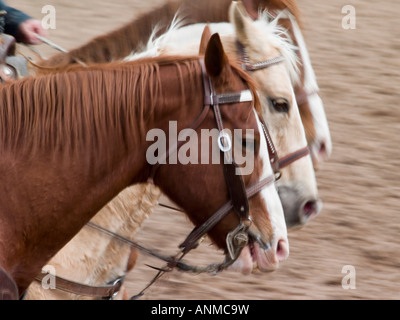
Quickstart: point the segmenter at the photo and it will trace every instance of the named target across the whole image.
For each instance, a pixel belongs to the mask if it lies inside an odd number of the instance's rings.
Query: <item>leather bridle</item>
[[[205,71],[204,60],[200,60],[204,90],[204,106],[201,113],[189,128],[196,130],[202,123],[212,107],[219,132],[219,145],[224,157],[224,174],[230,197],[229,201],[222,206],[207,220],[200,226],[195,228],[180,245],[181,252],[174,257],[166,257],[151,250],[147,249],[132,241],[90,222],[88,226],[94,228],[160,259],[167,262],[167,267],[159,270],[158,274],[153,280],[137,297],[141,296],[145,290],[165,272],[177,268],[183,271],[199,273],[204,272],[214,273],[219,272],[227,268],[238,258],[242,248],[248,244],[249,238],[248,230],[252,223],[249,213],[249,199],[253,197],[266,187],[275,182],[275,175],[271,175],[246,189],[242,176],[236,173],[240,169],[229,152],[232,147],[229,136],[224,133],[224,127],[220,109],[221,105],[237,103],[252,102],[254,97],[249,89],[237,93],[217,94],[210,79]],[[222,263],[209,265],[203,268],[189,265],[181,261],[188,252],[197,247],[204,236],[209,231],[232,210],[237,213],[239,220],[238,226],[226,236],[227,250],[229,254]],[[56,288],[67,292],[104,298],[113,298],[119,291],[123,278],[119,278],[112,284],[104,286],[91,286],[77,283],[56,276]],[[152,168],[148,181],[154,183],[160,165],[165,162],[173,152],[177,152],[184,143],[180,141],[160,156],[158,162]],[[263,134],[267,137],[268,151],[273,163],[279,163],[275,148],[269,135],[267,128],[263,124]],[[39,275],[36,280],[41,282],[45,276]],[[259,243],[264,248],[268,247],[268,244]],[[278,170],[277,165],[273,165],[274,171]],[[262,242],[258,238],[254,241]]]
[[[223,263],[219,265],[219,271],[226,268],[234,262],[238,257],[242,248],[248,244],[248,230],[252,223],[249,213],[249,199],[254,196],[267,186],[275,182],[275,176],[272,175],[260,181],[248,188],[245,187],[242,175],[236,173],[241,170],[234,160],[231,153],[232,143],[229,137],[224,131],[224,127],[220,107],[221,105],[254,101],[251,91],[247,90],[236,93],[220,94],[216,93],[211,79],[206,72],[203,60],[200,60],[204,90],[204,106],[200,115],[190,127],[191,129],[196,130],[201,124],[212,107],[219,134],[218,141],[224,160],[224,174],[230,198],[230,201],[225,204],[200,226],[194,229],[180,246],[183,255],[185,255],[191,250],[197,247],[200,241],[205,235],[209,231],[232,210],[239,216],[239,223],[237,227],[227,235],[226,241],[229,254],[229,258]],[[177,152],[184,142],[180,142],[160,157],[160,161],[154,166],[150,175],[150,181],[154,181],[158,168],[173,152]],[[269,155],[277,162],[276,150],[269,135],[267,128],[265,126],[263,132],[265,134],[268,145]],[[263,248],[267,245],[262,244]]]
[[[245,188],[242,176],[235,173],[237,166],[233,160],[224,165],[225,177],[231,200],[223,205],[205,222],[191,232],[180,246],[181,252],[178,258],[161,259],[167,262],[167,268],[161,269],[154,278],[134,299],[141,297],[146,289],[150,287],[165,272],[177,268],[182,271],[200,273],[206,272],[211,273],[217,273],[229,267],[239,257],[241,250],[249,243],[249,236],[253,236],[253,241],[257,241],[263,249],[268,249],[268,244],[260,243],[259,239],[248,231],[252,223],[249,213],[248,200],[257,194],[263,189],[280,178],[280,169],[310,154],[308,146],[300,149],[280,159],[277,153],[267,127],[262,119],[260,119],[264,135],[267,141],[269,157],[274,174],[258,182],[251,187]],[[206,234],[233,209],[239,216],[239,225],[227,235],[226,242],[229,255],[221,264],[211,264],[203,268],[188,265],[181,262],[182,258],[191,250],[197,247]],[[201,114],[192,125],[192,129],[198,128],[212,106],[221,139],[224,129],[220,109],[220,104],[241,102],[240,98],[245,92],[225,95],[219,95],[215,93],[211,80],[206,74],[203,61],[201,62],[205,95],[205,105]],[[239,52],[243,58],[242,68],[246,71],[251,72],[266,68],[284,61],[283,56],[252,64],[246,55],[243,46],[238,42]],[[165,153],[160,159],[165,161],[172,152],[176,152],[185,142],[181,142]],[[154,181],[156,173],[160,165],[158,164],[153,167],[150,177],[150,181]],[[220,148],[226,158],[227,154],[224,150],[225,141]]]
[[[228,135],[224,134],[224,128],[220,109],[220,105],[254,101],[250,90],[227,94],[216,94],[212,82],[205,70],[204,61],[200,59],[204,90],[204,106],[201,113],[189,128],[196,130],[202,123],[212,107],[219,133],[219,145],[224,157],[224,174],[230,197],[229,201],[219,208],[211,217],[198,227],[194,228],[180,246],[181,252],[174,257],[167,257],[141,246],[135,242],[125,238],[91,222],[88,225],[150,255],[154,256],[167,263],[166,268],[156,268],[159,272],[154,278],[134,299],[141,297],[146,289],[160,278],[162,274],[175,268],[185,272],[204,273],[218,273],[232,265],[239,256],[241,251],[249,243],[249,236],[253,236],[254,241],[258,241],[262,248],[268,248],[268,244],[260,243],[262,241],[248,232],[252,222],[249,213],[249,199],[253,197],[266,187],[274,183],[280,176],[280,169],[310,154],[309,147],[303,148],[280,159],[279,158],[268,130],[263,120],[261,118],[263,133],[267,141],[269,157],[274,174],[246,188],[242,176],[237,174],[237,169],[240,169],[229,153],[231,147]],[[183,257],[190,251],[198,246],[204,236],[233,209],[239,218],[239,225],[226,236],[227,250],[229,254],[222,263],[214,263],[204,267],[192,266],[182,262]],[[107,299],[111,299],[117,295],[121,287],[124,277],[119,278],[104,286],[92,286],[81,284],[61,278],[57,276],[57,289],[76,294],[98,297]],[[248,72],[252,72],[266,68],[284,61],[283,56],[252,64],[245,54],[244,47],[238,43],[238,48],[243,60],[242,68]],[[166,161],[173,152],[177,152],[186,142],[180,141],[175,145],[170,147],[164,154],[159,157],[159,161],[152,167],[148,182],[154,183],[160,165]],[[43,275],[37,277],[36,281],[42,281]]]

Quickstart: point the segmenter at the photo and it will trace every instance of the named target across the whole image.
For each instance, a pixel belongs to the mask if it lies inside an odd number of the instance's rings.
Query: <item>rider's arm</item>
[[[5,17],[5,33],[9,34],[13,36],[17,39],[19,38],[19,28],[20,24],[28,20],[32,19],[30,16],[17,9],[8,6],[1,0],[0,1],[0,11],[4,10],[8,13]]]

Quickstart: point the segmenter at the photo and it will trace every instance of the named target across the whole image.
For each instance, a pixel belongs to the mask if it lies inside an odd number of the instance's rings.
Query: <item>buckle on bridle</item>
[[[110,283],[111,287],[115,287],[115,291],[111,296],[107,297],[104,298],[107,300],[113,300],[119,293],[123,284],[123,282],[125,278],[125,276],[118,277],[115,281]]]
[[[226,239],[227,249],[231,260],[236,260],[238,257],[242,249],[248,244],[249,240],[248,230],[252,222],[250,216],[245,222],[241,221],[239,225],[232,231],[228,233]]]
[[[219,134],[217,142],[218,142],[219,149],[224,153],[225,153],[231,150],[232,148],[232,142],[230,137],[229,134],[223,131],[222,130]]]

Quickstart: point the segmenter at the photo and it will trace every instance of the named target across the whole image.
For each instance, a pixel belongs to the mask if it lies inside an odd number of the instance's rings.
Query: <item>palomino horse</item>
[[[168,0],[165,4],[143,15],[122,27],[108,34],[97,37],[86,44],[67,53],[60,53],[40,63],[44,66],[63,69],[69,65],[81,61],[87,63],[112,61],[121,59],[129,54],[133,50],[138,51],[153,33],[154,26],[159,25],[160,32],[165,31],[165,27],[172,21],[178,9],[181,8],[181,12],[187,16],[187,21],[191,23],[198,22],[223,22],[228,21],[228,10],[232,0]],[[295,88],[296,97],[303,122],[315,167],[318,168],[319,164],[330,156],[332,149],[332,143],[329,129],[322,101],[319,95],[319,90],[314,71],[311,64],[307,48],[298,22],[300,18],[300,11],[295,0],[241,0],[253,19],[258,18],[258,9],[266,9],[275,16],[284,10],[288,10],[287,19],[280,19],[279,24],[288,29],[289,35],[293,41],[299,48],[298,55],[301,74],[301,81]]]
[[[269,23],[266,17],[254,22],[248,18],[240,4],[233,4],[231,10],[231,20],[236,27],[236,31],[229,25],[212,25],[213,29],[218,29],[228,35],[223,37],[224,46],[234,55],[238,55],[236,40],[246,44],[246,51],[253,59],[255,51],[259,53],[258,61],[273,62],[267,67],[251,73],[256,80],[259,88],[259,94],[263,97],[280,95],[279,98],[290,102],[291,108],[290,112],[283,113],[279,110],[271,109],[267,98],[262,100],[263,112],[267,125],[271,127],[273,139],[278,139],[280,144],[276,146],[279,155],[284,155],[303,148],[307,145],[289,77],[295,78],[295,66],[296,60],[292,48],[288,42],[279,36],[280,30],[275,23]],[[86,227],[48,263],[55,268],[60,276],[84,284],[101,285],[112,282],[124,275],[131,268],[135,255],[130,259],[130,248],[110,237],[89,227]],[[131,238],[157,203],[160,194],[159,190],[149,185],[142,185],[124,191],[95,216],[94,222],[124,237]],[[310,158],[296,161],[282,170],[282,184],[288,188],[302,186],[304,195],[308,191],[309,198],[300,199],[303,205],[299,211],[304,212],[304,203],[316,201],[316,184]],[[199,25],[192,27],[169,31],[166,35],[154,41],[158,45],[155,49],[152,43],[148,50],[135,56],[152,55],[159,55],[161,51],[172,50],[171,41],[177,46],[179,52],[186,52],[191,49],[198,50],[199,36],[192,28],[209,30]],[[61,291],[43,290],[39,283],[33,283],[30,287],[26,296],[27,299],[59,299],[76,298],[76,296]],[[284,55],[287,61],[274,65],[273,60],[280,54]],[[250,38],[258,39],[262,46],[257,41],[249,43]],[[182,39],[184,43],[176,42],[175,38]],[[115,221],[106,218],[112,214]],[[279,132],[284,132],[284,137],[279,137]],[[116,251],[115,247],[121,248]]]
[[[293,48],[286,39],[284,31],[278,25],[279,17],[270,22],[266,11],[255,22],[249,17],[241,2],[233,2],[230,9],[231,24],[225,23],[215,23],[210,25],[212,32],[218,32],[222,37],[225,48],[240,61],[244,69],[248,71],[257,83],[263,111],[263,118],[270,132],[280,158],[281,178],[277,183],[278,189],[284,209],[287,227],[291,228],[303,225],[311,218],[317,215],[321,209],[313,167],[310,157],[304,157],[305,154],[297,153],[298,150],[305,150],[307,143],[291,82],[295,84],[297,80],[296,59]],[[204,24],[197,24],[178,29],[172,29],[159,39],[155,40],[155,45],[150,44],[149,51],[158,51],[162,53],[174,54],[182,51],[189,46],[187,53],[194,53],[205,26]]]
[[[226,251],[227,257],[221,268],[237,262],[244,269],[251,270],[256,260],[260,269],[268,269],[271,259],[286,258],[288,254],[287,233],[281,204],[273,182],[274,176],[269,158],[267,141],[257,114],[261,111],[251,79],[241,70],[230,63],[224,51],[218,35],[213,35],[205,51],[204,66],[198,57],[163,57],[122,64],[100,65],[90,68],[23,80],[2,86],[0,90],[2,105],[0,112],[1,189],[0,198],[0,266],[16,282],[20,295],[24,292],[49,259],[64,245],[105,205],[126,187],[149,179],[185,211],[192,222],[198,227],[182,244],[183,254],[195,247],[199,238],[207,233],[216,245]],[[150,130],[168,133],[171,119],[177,122],[179,129],[192,128],[192,133],[217,128],[221,159],[229,159],[227,130],[240,129],[251,130],[254,134],[248,145],[253,145],[254,169],[250,175],[239,175],[240,169],[232,159],[221,164],[169,164],[168,158],[185,145],[173,145],[163,153],[158,151],[158,161],[151,165],[147,156],[152,143],[145,138]],[[169,262],[178,266],[179,260],[170,257]],[[281,243],[278,252],[275,242]]]

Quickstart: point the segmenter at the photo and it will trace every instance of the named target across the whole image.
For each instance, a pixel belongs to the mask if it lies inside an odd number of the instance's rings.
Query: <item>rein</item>
[[[64,291],[73,294],[87,296],[96,297],[100,298],[104,300],[111,300],[119,293],[124,281],[125,276],[120,277],[106,285],[102,286],[95,286],[79,283],[63,278],[59,276],[54,276],[56,280],[56,289]],[[42,282],[50,274],[41,274],[35,277],[35,281]]]

